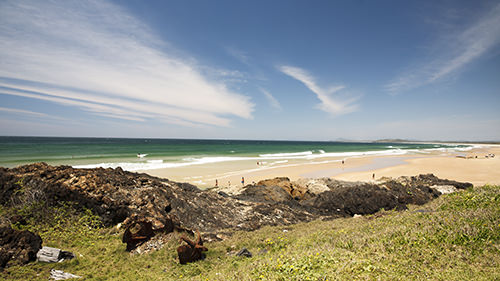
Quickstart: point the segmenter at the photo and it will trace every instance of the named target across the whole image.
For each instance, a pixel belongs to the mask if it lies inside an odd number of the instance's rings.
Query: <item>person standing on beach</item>
[[[375,173],[372,174],[372,179],[375,179]]]
[[[216,178],[215,183],[215,187],[218,187],[218,180]]]
[[[242,186],[244,186],[244,180],[245,182],[244,178],[243,176],[241,180]]]

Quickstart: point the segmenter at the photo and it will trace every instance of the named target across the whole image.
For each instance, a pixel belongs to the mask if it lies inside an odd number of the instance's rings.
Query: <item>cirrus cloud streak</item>
[[[203,74],[202,67],[193,60],[180,55],[150,29],[124,9],[109,2],[96,1],[6,1],[0,4],[0,81],[0,85],[8,89],[1,92],[7,94],[47,100],[66,106],[73,106],[97,115],[140,122],[152,119],[183,125],[230,126],[231,117],[251,118],[254,106],[249,97],[233,91],[222,81],[210,78]]]
[[[481,57],[500,43],[500,4],[498,4],[490,10],[486,12],[475,21],[464,29],[460,29],[450,34],[442,34],[441,38],[446,38],[446,42],[440,42],[434,47],[436,55],[423,58],[424,63],[411,67],[388,83],[384,87],[390,94],[396,94],[433,83],[439,81],[456,73],[465,68],[469,64]]]
[[[301,82],[310,90],[314,93],[321,102],[318,106],[318,108],[332,115],[338,115],[345,114],[358,110],[358,105],[354,103],[359,99],[357,97],[353,98],[342,99],[338,97],[332,96],[345,88],[345,86],[336,86],[328,88],[323,88],[317,85],[316,79],[305,70],[298,67],[290,66],[281,66],[277,68],[285,74]]]

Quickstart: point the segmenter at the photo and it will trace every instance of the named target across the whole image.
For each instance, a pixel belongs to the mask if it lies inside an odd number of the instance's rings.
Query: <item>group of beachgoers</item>
[[[215,179],[215,187],[219,187],[219,184],[218,179]],[[242,186],[244,186],[245,182],[244,176],[243,178],[242,176],[241,181]],[[257,162],[258,167],[259,166],[264,164],[266,162]],[[340,162],[343,164],[345,163],[345,159],[344,159]],[[228,186],[231,186],[231,182],[229,180],[228,182]],[[372,177],[375,178],[375,174],[374,173]],[[252,182],[252,184],[255,184],[255,182]]]
[[[245,182],[245,178],[243,177],[242,176],[241,181],[242,186],[244,186]],[[219,185],[219,183],[217,179],[215,179],[215,187],[218,187]],[[231,182],[229,180],[228,182],[228,186],[231,186]]]

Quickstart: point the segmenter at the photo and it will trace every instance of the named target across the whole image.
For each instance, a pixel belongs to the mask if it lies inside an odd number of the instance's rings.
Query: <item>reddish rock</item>
[[[181,243],[186,242],[187,244],[179,246],[177,249],[178,256],[180,264],[185,264],[189,262],[192,262],[203,259],[205,258],[204,251],[209,251],[203,244],[200,233],[197,230],[197,237],[196,241],[192,241],[183,235],[180,239]]]

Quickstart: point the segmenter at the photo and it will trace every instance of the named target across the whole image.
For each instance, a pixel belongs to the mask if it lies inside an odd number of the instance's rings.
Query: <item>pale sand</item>
[[[216,178],[220,186],[226,187],[230,184],[234,187],[242,186],[240,178],[245,177],[245,184],[256,182],[263,179],[278,177],[287,177],[291,179],[329,177],[337,179],[353,181],[371,181],[374,172],[377,179],[384,176],[396,177],[404,175],[415,175],[425,173],[432,173],[441,178],[446,178],[461,181],[471,182],[475,185],[492,184],[500,184],[500,146],[493,145],[461,153],[448,153],[437,151],[427,154],[408,154],[397,156],[368,156],[345,159],[345,164],[341,163],[342,158],[317,159],[313,162],[307,162],[303,160],[291,160],[286,163],[280,163],[273,166],[269,163],[259,166],[253,161],[237,161],[177,168],[149,170],[144,172],[149,174],[181,182],[189,182],[201,188],[214,187]],[[456,157],[457,154],[473,157],[477,154],[478,158],[466,159]],[[496,157],[486,159],[484,155],[494,153]]]
[[[491,148],[477,150],[466,154],[469,156],[478,156],[478,158],[472,158],[466,159],[454,157],[426,157],[422,158],[405,160],[405,164],[362,172],[346,173],[333,177],[337,179],[352,181],[354,180],[367,181],[371,180],[374,172],[376,178],[385,177],[395,177],[405,175],[415,175],[419,174],[432,173],[438,177],[462,181],[470,182],[476,186],[487,184],[493,184],[500,185],[500,147],[489,147]],[[485,158],[484,156],[489,153],[495,154],[495,158]]]

